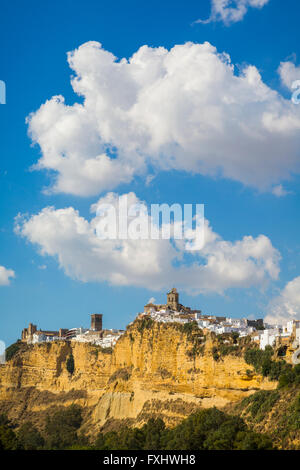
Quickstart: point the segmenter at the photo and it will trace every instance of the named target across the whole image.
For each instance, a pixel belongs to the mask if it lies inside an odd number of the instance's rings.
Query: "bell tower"
[[[167,306],[173,310],[178,310],[179,300],[179,295],[176,288],[172,288],[170,292],[167,293]]]
[[[91,314],[91,330],[96,331],[101,331],[102,329],[102,319],[103,315],[101,314]]]

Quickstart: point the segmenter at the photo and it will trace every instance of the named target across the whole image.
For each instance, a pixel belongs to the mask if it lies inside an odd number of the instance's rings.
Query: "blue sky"
[[[282,7],[281,0],[271,0],[260,9],[250,7],[242,20],[229,24],[214,20],[207,24],[193,23],[198,19],[210,18],[211,1],[153,1],[148,4],[141,2],[76,1],[28,2],[4,0],[1,4],[0,29],[1,48],[0,79],[5,81],[7,88],[7,105],[0,105],[0,208],[0,265],[15,273],[9,284],[0,286],[0,313],[1,339],[8,344],[20,337],[20,330],[31,321],[43,328],[50,329],[89,325],[89,313],[103,312],[105,327],[124,327],[152,296],[159,302],[164,301],[166,288],[152,285],[147,278],[137,286],[133,279],[125,287],[102,277],[100,281],[85,273],[86,281],[65,266],[59,266],[56,253],[40,256],[42,242],[36,244],[38,227],[30,227],[22,236],[14,231],[14,221],[17,214],[27,214],[27,220],[48,206],[53,206],[53,212],[70,206],[87,220],[91,220],[90,206],[111,190],[119,194],[134,192],[138,198],[149,203],[204,203],[206,216],[214,233],[233,244],[247,236],[255,238],[263,234],[281,257],[278,276],[266,274],[262,283],[247,276],[244,288],[233,282],[221,292],[216,288],[200,290],[204,279],[199,277],[199,292],[193,295],[183,287],[181,299],[183,303],[210,313],[260,317],[273,312],[275,304],[280,306],[282,315],[291,308],[295,315],[299,315],[299,306],[297,278],[300,274],[299,237],[299,169],[297,165],[298,125],[288,130],[292,143],[282,155],[276,169],[276,179],[263,188],[254,181],[258,174],[267,175],[273,163],[262,158],[275,150],[266,144],[257,173],[249,165],[249,175],[253,170],[256,175],[248,185],[246,170],[242,169],[234,179],[235,167],[226,167],[228,177],[221,177],[217,172],[210,176],[183,166],[163,169],[152,160],[146,171],[134,175],[130,181],[117,182],[110,188],[97,187],[92,194],[76,194],[76,190],[45,194],[42,189],[51,186],[55,172],[47,170],[30,171],[31,166],[42,157],[40,144],[33,145],[24,119],[54,95],[63,95],[67,105],[84,102],[72,89],[70,78],[74,73],[68,65],[66,53],[89,41],[101,42],[103,49],[120,58],[129,58],[142,46],[171,48],[190,42],[201,45],[207,40],[219,53],[226,52],[237,67],[235,74],[250,64],[257,68],[265,85],[290,102],[291,92],[277,72],[280,63],[296,64],[290,75],[297,77],[300,52],[298,21],[300,6],[296,0],[287,0]],[[72,255],[81,273],[81,246],[75,244]],[[237,146],[232,150],[242,162],[252,158]],[[275,196],[273,189],[281,185],[287,195]],[[155,174],[155,178],[146,186],[145,181],[148,174]],[[245,123],[247,118],[250,104],[245,106]],[[300,115],[300,110],[294,105],[295,118]],[[229,121],[233,105],[228,104]],[[283,175],[286,170],[291,174],[290,180]],[[180,53],[184,57],[188,52],[183,48]],[[108,268],[99,262],[99,270]],[[169,287],[173,287],[173,279],[169,278]],[[251,113],[248,121],[256,119]],[[285,133],[282,143],[288,142]],[[288,153],[293,153],[291,164]],[[225,81],[223,94],[227,93]]]

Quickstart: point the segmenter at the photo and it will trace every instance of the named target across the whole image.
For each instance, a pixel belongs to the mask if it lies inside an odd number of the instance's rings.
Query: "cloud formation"
[[[292,194],[292,191],[290,191],[286,190],[280,183],[280,185],[274,186],[272,190],[272,194],[273,194],[278,197],[284,197],[289,194]]]
[[[279,74],[283,85],[290,90],[294,90],[292,86],[294,82],[299,81],[300,81],[300,67],[295,65],[294,63],[290,61],[285,61],[287,62],[281,62],[278,71]]]
[[[283,323],[290,320],[300,320],[300,276],[288,282],[284,288],[277,297],[271,300],[268,306],[267,311],[267,315],[264,320],[270,324]]]
[[[245,236],[240,240],[233,242],[223,240],[219,234],[214,233],[207,220],[205,224],[205,243],[202,250],[190,252],[188,258],[181,240],[142,240],[102,240],[97,237],[96,231],[99,220],[97,214],[89,221],[84,218],[72,207],[61,209],[46,207],[39,213],[28,218],[17,218],[16,232],[38,247],[41,255],[56,257],[60,266],[69,277],[82,281],[107,282],[114,285],[123,285],[138,286],[155,290],[169,287],[170,281],[180,288],[190,293],[222,293],[230,288],[247,288],[253,286],[263,287],[269,280],[278,278],[280,254],[273,246],[268,237],[261,235],[257,237]],[[114,193],[109,193],[90,208],[94,215],[99,204],[116,203],[118,195]],[[134,192],[127,195],[133,203],[139,201]]]
[[[13,270],[5,268],[4,266],[0,266],[0,286],[6,286],[10,284],[12,278],[13,279],[15,277],[15,273]]]
[[[210,17],[206,20],[197,19],[196,23],[201,23],[206,24],[208,23],[221,21],[227,26],[231,25],[230,24],[238,22],[242,20],[246,14],[249,8],[261,8],[267,4],[270,0],[211,0],[211,13]]]
[[[122,183],[128,183],[137,175],[144,175],[146,179],[149,162],[156,172],[173,169],[215,177],[225,177],[262,190],[270,190],[292,174],[300,171],[300,108],[264,84],[257,68],[250,65],[238,71],[225,53],[221,54],[210,43],[177,45],[169,51],[162,47],[154,48],[143,46],[129,59],[118,60],[97,42],[87,42],[68,55],[69,64],[73,71],[72,85],[75,92],[84,99],[82,104],[67,105],[62,96],[53,97],[28,117],[29,131],[32,141],[39,145],[42,155],[34,168],[48,170],[53,174],[53,185],[47,191],[87,196],[114,189]]]

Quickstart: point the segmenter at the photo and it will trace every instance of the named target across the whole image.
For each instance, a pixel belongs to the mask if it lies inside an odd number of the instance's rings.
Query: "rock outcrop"
[[[115,420],[123,420],[136,425],[142,424],[150,416],[161,416],[168,425],[174,425],[198,407],[224,406],[237,401],[260,389],[270,390],[276,388],[276,382],[271,382],[256,374],[243,358],[243,354],[227,355],[216,360],[214,353],[216,339],[208,333],[204,335],[201,331],[185,331],[183,327],[175,324],[155,323],[145,318],[136,321],[129,326],[112,351],[85,343],[71,342],[62,342],[45,343],[27,346],[4,365],[0,366],[0,413],[7,413],[8,417],[18,423],[29,419],[36,422],[41,414],[50,407],[60,405],[80,404],[85,410],[84,430],[91,433]],[[76,369],[72,375],[67,371],[66,362],[72,352]]]

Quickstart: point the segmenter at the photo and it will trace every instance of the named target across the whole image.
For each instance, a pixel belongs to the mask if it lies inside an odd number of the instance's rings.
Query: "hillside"
[[[278,449],[300,449],[300,381],[298,378],[298,383],[287,386],[271,391],[259,391],[237,403],[229,405],[225,407],[226,412],[242,418],[248,426],[256,432],[268,434]]]
[[[230,337],[221,347],[214,335],[204,335],[202,331],[192,325],[185,325],[156,323],[147,318],[137,320],[127,328],[126,332],[119,340],[113,350],[76,342],[57,342],[32,345],[21,344],[19,349],[7,363],[0,368],[0,413],[6,413],[9,419],[18,424],[31,420],[38,425],[47,410],[60,405],[67,406],[74,403],[84,407],[84,418],[82,430],[91,434],[102,428],[109,427],[117,420],[140,426],[150,417],[162,417],[167,426],[174,426],[185,417],[200,407],[208,408],[215,406],[219,408],[239,401],[258,390],[272,390],[276,388],[276,383],[263,377],[244,361],[243,352],[248,344],[233,344],[236,340]],[[74,359],[74,371],[72,375],[67,369],[67,362],[71,354]]]

